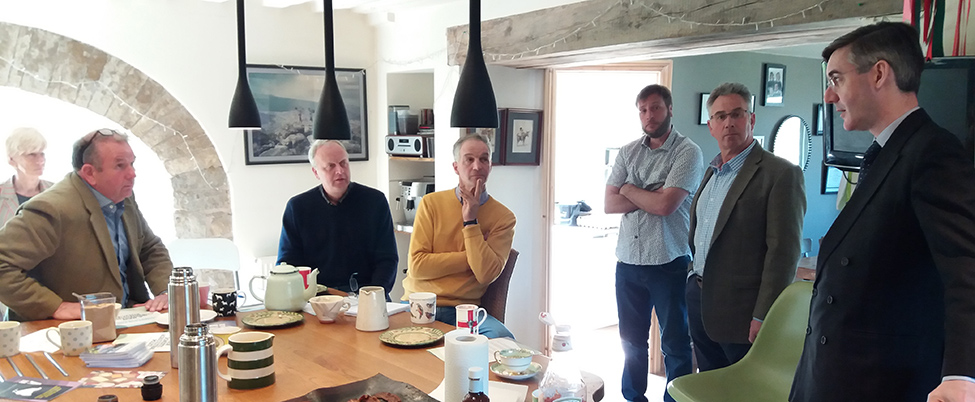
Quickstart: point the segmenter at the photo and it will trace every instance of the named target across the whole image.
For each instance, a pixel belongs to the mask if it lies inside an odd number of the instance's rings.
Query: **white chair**
[[[240,289],[238,273],[240,269],[240,257],[237,247],[231,240],[223,238],[203,238],[199,239],[176,239],[166,244],[174,267],[185,266],[192,267],[199,283],[203,286],[209,285],[215,288],[229,288]]]

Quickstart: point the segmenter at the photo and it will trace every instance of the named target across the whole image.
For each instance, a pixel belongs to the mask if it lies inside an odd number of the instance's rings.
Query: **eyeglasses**
[[[357,280],[356,277],[358,274],[358,272],[353,272],[350,277],[349,282],[350,289],[349,296],[355,298],[359,289],[359,285]]]
[[[107,136],[122,135],[114,130],[105,128],[91,132],[84,137],[83,136],[84,144],[76,155],[78,159],[76,165],[80,168],[81,165],[83,165],[84,154],[94,141],[96,135]]]
[[[729,117],[736,120],[740,119],[750,114],[749,112],[741,108],[733,109],[730,113],[722,112],[718,112],[710,116],[710,119],[713,121],[723,122],[729,118]]]

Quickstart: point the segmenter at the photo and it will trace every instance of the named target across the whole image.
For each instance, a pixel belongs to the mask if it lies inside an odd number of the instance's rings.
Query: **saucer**
[[[496,362],[492,362],[489,367],[490,371],[503,378],[513,380],[521,380],[533,377],[539,372],[541,371],[541,365],[536,362],[532,362],[526,370],[519,372],[509,371],[503,364]]]
[[[212,310],[200,310],[200,321],[204,323],[211,321],[217,317],[217,313]],[[169,323],[169,313],[167,312],[165,313],[161,313],[156,317],[155,322],[159,325],[168,327]]]

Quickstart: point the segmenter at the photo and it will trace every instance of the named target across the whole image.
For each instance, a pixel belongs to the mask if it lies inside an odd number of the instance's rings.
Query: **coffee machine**
[[[397,199],[399,206],[404,213],[405,219],[405,224],[412,225],[414,221],[417,209],[423,196],[434,191],[435,187],[434,182],[431,178],[423,178],[425,179],[407,180],[400,181],[401,191],[401,195]]]

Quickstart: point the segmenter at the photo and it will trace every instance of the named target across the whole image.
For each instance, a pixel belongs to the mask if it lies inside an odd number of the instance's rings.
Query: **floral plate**
[[[252,327],[263,328],[272,328],[290,326],[302,322],[304,318],[301,313],[284,311],[263,311],[247,315],[241,319],[242,323]]]
[[[380,335],[379,339],[384,343],[397,346],[422,346],[431,344],[439,341],[444,337],[444,333],[440,330],[435,328],[417,326],[413,327],[400,328],[387,331]]]

